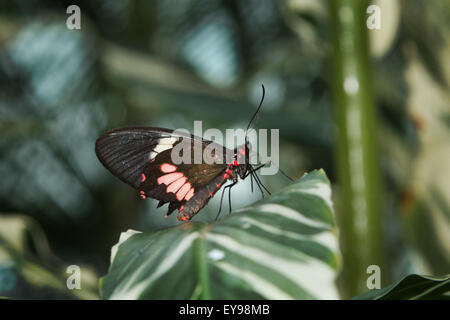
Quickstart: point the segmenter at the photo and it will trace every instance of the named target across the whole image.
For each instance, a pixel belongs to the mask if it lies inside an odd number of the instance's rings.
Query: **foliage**
[[[228,1],[193,0],[117,1],[80,1],[82,30],[66,29],[66,8],[73,2],[44,0],[37,2],[1,1],[0,9],[0,295],[15,298],[96,298],[96,276],[108,273],[110,249],[122,231],[131,228],[146,231],[129,239],[153,240],[152,233],[190,235],[211,225],[214,232],[223,227],[241,233],[229,226],[255,207],[249,207],[218,222],[213,221],[219,204],[216,196],[185,231],[172,216],[164,220],[165,208],[158,208],[153,200],[140,201],[132,190],[112,177],[99,163],[94,154],[95,138],[108,129],[129,125],[148,125],[171,128],[192,128],[193,120],[202,120],[204,128],[244,128],[259,101],[261,82],[266,86],[267,96],[255,126],[280,129],[280,166],[292,176],[297,177],[322,167],[330,179],[343,260],[338,286],[340,298],[350,298],[365,291],[365,266],[382,255],[383,286],[405,278],[407,283],[428,281],[408,274],[444,275],[450,271],[450,168],[449,164],[450,84],[450,7],[448,1],[353,0],[321,1],[300,0]],[[82,293],[66,292],[66,267],[72,264],[81,265],[87,278]],[[244,208],[259,199],[258,193],[252,193],[249,181],[243,181],[233,189],[233,209]],[[381,5],[382,30],[367,30],[365,4]],[[361,139],[349,149],[344,148],[355,126],[345,127],[359,116]],[[262,177],[269,190],[282,190],[288,183],[278,175]],[[354,97],[343,92],[346,77],[355,76],[361,90]],[[302,297],[324,297],[302,283],[293,282],[306,292]],[[104,278],[104,297],[109,297],[115,285],[108,283],[111,273]],[[213,277],[206,277],[211,284],[209,292],[213,298],[217,293]],[[350,40],[350,50],[337,50],[345,39]],[[193,270],[188,281],[198,278],[197,264],[191,264]],[[346,13],[348,8],[356,19],[345,21]],[[217,267],[204,254],[209,270]],[[275,284],[290,292],[285,280]],[[430,297],[416,292],[406,297]],[[205,291],[197,291],[195,297],[205,297]],[[203,240],[204,251],[212,243]],[[328,277],[329,290],[336,290]],[[363,201],[365,210],[355,210]],[[110,271],[118,270],[116,259]],[[347,73],[338,74],[340,65]],[[293,232],[302,235],[303,228]]]
[[[434,300],[441,299],[450,300],[450,276],[442,277],[438,277],[422,276],[413,274],[407,276],[398,282],[390,286],[378,290],[374,290],[354,298],[354,299],[365,300],[414,300],[423,299]]]
[[[329,182],[323,171],[314,171],[304,176],[296,183],[246,208],[235,211],[231,215],[211,224],[191,222],[174,228],[144,233],[129,231],[121,235],[121,241],[113,248],[110,271],[101,281],[102,297],[110,299],[197,299],[295,299],[338,298],[334,282],[339,263],[336,234]]]

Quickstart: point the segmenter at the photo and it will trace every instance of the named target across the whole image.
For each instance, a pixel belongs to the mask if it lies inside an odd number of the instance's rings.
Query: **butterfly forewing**
[[[150,164],[152,160],[152,154],[158,146],[159,140],[167,138],[171,138],[170,131],[165,129],[153,128],[124,128],[110,131],[101,136],[96,142],[95,150],[98,157],[102,164],[116,176],[126,183],[138,189],[140,183],[140,177],[143,171],[143,168]]]

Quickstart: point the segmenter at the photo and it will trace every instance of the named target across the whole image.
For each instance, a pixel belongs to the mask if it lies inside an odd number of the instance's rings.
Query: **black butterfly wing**
[[[157,152],[158,145],[164,146],[159,141],[169,144],[167,147],[173,147],[168,143],[172,140],[162,140],[173,138],[170,130],[159,128],[132,127],[128,128],[116,129],[105,133],[97,139],[95,147],[96,154],[102,164],[116,176],[126,183],[137,189],[138,189],[141,182],[141,175],[144,169],[152,160],[151,156],[153,152]]]
[[[169,203],[168,215],[177,209],[184,213],[177,216],[179,220],[189,219],[201,209],[226,180],[222,175],[227,168],[225,161],[225,154],[232,151],[207,140],[191,135],[176,134],[171,130],[159,128],[143,127],[134,127],[113,130],[106,133],[99,138],[96,143],[96,153],[102,164],[123,181],[140,191],[142,198],[150,197],[161,201],[158,206]],[[201,148],[200,153],[208,146],[212,144],[219,151],[212,154],[218,159],[222,157],[222,163],[216,164],[173,164],[171,157],[172,148],[183,142],[191,146],[191,163],[193,163],[196,148]],[[211,186],[215,186],[214,191]]]

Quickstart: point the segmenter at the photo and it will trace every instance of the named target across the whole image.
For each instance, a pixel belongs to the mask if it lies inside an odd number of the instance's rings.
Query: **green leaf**
[[[66,270],[69,265],[58,259],[51,250],[46,235],[38,223],[30,217],[18,214],[6,214],[0,217],[0,298],[5,297],[17,299],[99,299],[96,290],[98,276],[87,266],[82,266],[81,290],[68,290],[66,283],[68,276]]]
[[[111,265],[108,274],[101,279],[100,288],[102,297],[108,299],[297,299],[338,298],[334,282],[339,263],[336,234],[329,182],[324,172],[320,170],[305,175],[297,182],[278,193],[264,199],[247,208],[235,211],[229,216],[213,224],[192,222],[160,231],[144,233],[133,231],[122,233],[119,243],[112,248]]]
[[[362,295],[356,297],[353,299],[364,300],[377,300],[381,299],[386,300],[406,300],[429,299],[450,299],[450,276],[438,277],[424,276],[413,274],[405,277],[397,283],[382,289],[370,291]]]

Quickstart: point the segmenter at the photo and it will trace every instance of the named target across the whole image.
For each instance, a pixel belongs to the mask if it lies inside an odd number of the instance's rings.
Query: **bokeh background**
[[[111,246],[118,241],[119,233],[130,228],[149,231],[179,224],[174,216],[164,219],[165,207],[157,209],[154,200],[141,201],[136,191],[112,176],[97,160],[94,150],[95,139],[106,130],[127,125],[141,125],[193,129],[193,120],[202,120],[204,128],[245,128],[260,99],[262,82],[268,93],[255,127],[280,129],[280,163],[284,170],[296,179],[311,169],[324,168],[332,183],[343,256],[343,268],[338,280],[341,297],[347,298],[365,291],[366,267],[371,264],[381,265],[383,286],[411,273],[449,274],[450,264],[450,3],[445,0],[326,1],[306,0],[228,0],[78,1],[81,11],[81,30],[68,30],[66,9],[73,1],[7,1],[0,2],[0,296],[19,298],[98,298],[98,278],[107,272]],[[248,182],[242,182],[233,191],[233,208],[240,208],[260,198],[258,193],[251,194]],[[83,266],[82,290],[66,290],[67,265]],[[376,3],[381,9],[381,30],[368,30],[366,7]],[[217,198],[193,220],[213,221],[218,208]],[[264,183],[275,192],[290,182],[281,176],[265,176]]]

